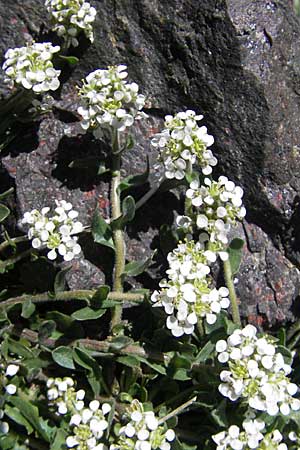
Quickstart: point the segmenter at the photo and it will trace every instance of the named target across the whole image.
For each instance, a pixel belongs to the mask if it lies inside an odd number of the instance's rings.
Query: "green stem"
[[[111,219],[112,221],[120,217],[122,213],[121,208],[120,194],[118,189],[121,181],[121,175],[120,171],[121,163],[121,156],[119,152],[119,146],[118,131],[116,130],[113,137],[112,150],[112,177],[110,197],[111,205]],[[125,267],[125,255],[126,253],[124,237],[124,233],[122,229],[117,226],[113,231],[113,238],[115,249],[115,261],[113,285],[113,291],[118,292],[123,292],[123,275]],[[121,323],[122,317],[122,305],[116,307],[112,310],[111,329],[112,329],[117,325]]]
[[[227,287],[229,291],[229,296],[231,304],[233,322],[239,326],[241,326],[241,322],[238,305],[238,302],[235,290],[231,268],[230,262],[229,259],[225,261],[223,261],[224,273],[225,282]]]
[[[65,301],[84,300],[88,301],[96,292],[96,290],[75,290],[73,291],[67,291],[59,292],[53,295],[48,293],[44,293],[33,295],[28,295],[28,294],[8,299],[4,301],[0,302],[0,308],[1,308],[28,301],[30,301],[36,304],[57,301]],[[144,300],[145,294],[135,293],[126,293],[112,292],[108,294],[108,300],[112,300],[116,301],[132,303],[142,303]]]
[[[28,241],[28,237],[26,236],[19,236],[19,237],[8,239],[1,243],[0,246],[0,252],[1,252],[6,249],[6,248],[14,245],[15,244],[22,242],[26,242]]]
[[[30,255],[33,251],[33,249],[31,248],[19,254],[18,254],[15,256],[7,259],[3,261],[0,261],[0,270],[5,270],[7,266],[14,264],[19,261],[25,258]]]
[[[181,405],[175,409],[165,416],[158,420],[158,425],[160,425],[162,424],[173,417],[178,415],[180,414],[193,403],[195,402],[197,397],[196,396]]]
[[[197,324],[197,328],[199,335],[200,338],[203,338],[205,334],[203,323],[203,320],[200,318],[198,318]]]

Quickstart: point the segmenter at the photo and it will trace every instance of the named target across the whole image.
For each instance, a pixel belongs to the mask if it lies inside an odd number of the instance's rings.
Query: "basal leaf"
[[[54,284],[54,290],[55,294],[56,294],[65,290],[66,288],[66,276],[72,267],[71,265],[64,268],[56,274]]]
[[[97,319],[101,317],[105,314],[106,310],[105,309],[101,309],[95,310],[89,307],[85,307],[81,309],[74,312],[71,317],[79,321],[89,320],[93,320]]]
[[[34,312],[36,308],[34,303],[33,303],[29,300],[28,300],[22,304],[22,309],[21,316],[26,319],[28,319]]]
[[[73,360],[73,352],[71,348],[69,347],[63,346],[59,346],[61,347],[58,347],[52,351],[52,357],[55,362],[62,367],[64,367],[70,369],[75,369],[75,366]]]
[[[39,411],[37,407],[33,405],[29,402],[19,397],[13,396],[9,396],[9,402],[14,405],[37,432],[46,442],[50,442],[50,438],[46,432],[41,425],[41,419],[39,416]]]

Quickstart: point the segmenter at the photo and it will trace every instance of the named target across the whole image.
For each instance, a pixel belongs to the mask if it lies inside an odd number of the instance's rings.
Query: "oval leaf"
[[[104,315],[106,311],[105,309],[101,309],[95,310],[89,307],[86,307],[76,311],[72,314],[72,318],[73,318],[79,321],[90,320],[94,320],[99,318]]]
[[[73,352],[71,348],[65,346],[61,346],[52,351],[52,357],[55,362],[62,367],[64,367],[70,369],[75,369],[75,366],[73,360]]]

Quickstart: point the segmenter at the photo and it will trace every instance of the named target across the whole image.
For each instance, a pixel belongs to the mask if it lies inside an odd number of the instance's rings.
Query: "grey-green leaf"
[[[76,311],[72,314],[72,318],[73,318],[79,321],[89,320],[93,320],[97,319],[101,317],[105,314],[106,310],[105,309],[101,309],[95,310],[89,307],[86,307]]]
[[[108,247],[114,250],[114,245],[112,237],[112,231],[110,226],[100,214],[98,209],[96,209],[93,216],[91,228],[91,231],[95,242]]]
[[[242,252],[245,241],[239,238],[236,238],[231,241],[227,250],[229,254],[229,260],[231,268],[232,274],[233,275],[234,275],[238,272],[240,265],[242,257]]]
[[[52,357],[55,362],[62,367],[64,367],[70,369],[75,369],[75,366],[73,360],[73,352],[71,348],[69,347],[63,346],[59,346],[61,347],[58,347],[52,351]]]

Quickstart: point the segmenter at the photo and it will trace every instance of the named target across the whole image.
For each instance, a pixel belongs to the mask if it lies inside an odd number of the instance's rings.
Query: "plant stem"
[[[26,236],[18,236],[20,237],[13,238],[8,240],[8,239],[1,243],[0,246],[0,252],[4,250],[8,247],[21,242],[25,242],[28,241],[28,237]]]
[[[5,270],[6,267],[19,261],[25,258],[31,254],[33,250],[31,247],[30,249],[18,254],[15,256],[7,259],[3,261],[0,261],[0,268],[1,270]]]
[[[229,296],[231,304],[232,312],[232,318],[234,323],[240,326],[241,326],[241,322],[238,305],[238,302],[234,286],[232,274],[231,267],[229,259],[225,261],[223,261],[224,273],[225,282],[227,287],[229,291]]]
[[[196,396],[181,405],[175,409],[165,416],[158,420],[158,425],[160,425],[162,424],[171,418],[180,414],[188,407],[193,403],[195,402],[197,397]]]
[[[119,189],[121,178],[120,170],[121,164],[121,156],[119,152],[119,146],[118,131],[116,130],[113,137],[112,148],[112,177],[110,197],[111,205],[111,219],[112,221],[120,217],[122,213]],[[113,238],[115,249],[115,261],[113,285],[113,292],[123,292],[123,281],[122,277],[125,267],[125,256],[126,252],[125,248],[124,233],[122,229],[117,226],[113,231]],[[122,305],[116,307],[112,310],[111,329],[112,329],[117,325],[121,323],[122,315]]]
[[[19,303],[30,301],[34,303],[41,303],[57,301],[65,301],[84,300],[88,301],[96,292],[96,290],[75,290],[73,291],[67,291],[59,292],[53,296],[48,293],[44,293],[33,295],[28,294],[8,299],[4,301],[0,302],[0,308],[13,305]],[[126,293],[112,292],[108,294],[107,299],[116,301],[134,303],[142,303],[144,300],[145,294],[135,293]]]

